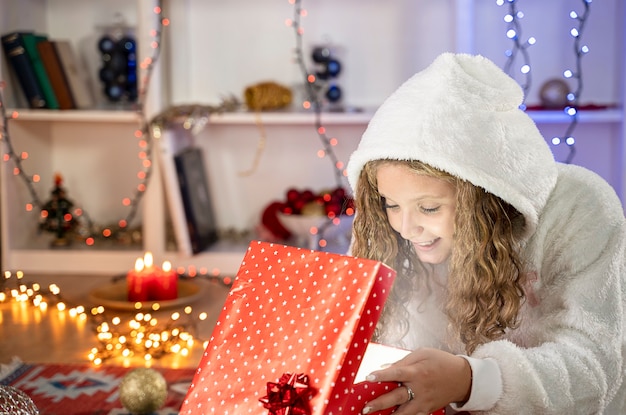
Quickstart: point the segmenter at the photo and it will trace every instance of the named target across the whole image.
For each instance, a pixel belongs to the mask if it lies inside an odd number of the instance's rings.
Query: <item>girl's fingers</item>
[[[366,404],[361,414],[369,414],[385,409],[401,405],[409,402],[409,395],[406,387],[401,386],[392,390],[392,391],[380,396]]]

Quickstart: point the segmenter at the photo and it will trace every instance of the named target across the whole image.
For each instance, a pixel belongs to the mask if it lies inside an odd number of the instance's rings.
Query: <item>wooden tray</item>
[[[172,300],[156,301],[150,301],[138,303],[127,301],[127,284],[125,279],[104,285],[91,291],[89,295],[90,300],[97,305],[101,305],[107,308],[119,310],[128,310],[133,311],[163,309],[185,306],[190,304],[197,300],[201,295],[201,287],[193,282],[178,280],[177,284],[178,294],[178,298]],[[156,303],[159,305],[157,309]]]

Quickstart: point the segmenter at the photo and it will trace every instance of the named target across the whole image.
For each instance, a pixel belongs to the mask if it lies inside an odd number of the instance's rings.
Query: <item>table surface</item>
[[[93,317],[82,319],[70,315],[68,311],[61,312],[52,307],[42,310],[30,303],[10,301],[0,304],[0,363],[8,363],[15,357],[27,363],[89,363],[89,351],[100,344],[95,333],[96,324]],[[197,278],[192,281],[200,286],[201,294],[190,303],[152,313],[159,321],[168,320],[174,311],[182,312],[183,307],[188,305],[193,308],[188,317],[193,319],[195,342],[188,355],[176,354],[168,354],[158,359],[147,362],[141,357],[126,358],[117,357],[106,360],[103,364],[113,364],[127,366],[145,366],[179,368],[197,367],[204,351],[203,340],[208,341],[230,288],[219,279]],[[25,275],[22,281],[28,285],[37,282],[44,288],[55,283],[60,289],[60,296],[69,307],[83,305],[88,311],[95,305],[89,295],[92,290],[111,284],[112,277],[85,275],[60,276],[50,275],[31,276]],[[107,309],[107,317],[114,315],[127,320],[135,316],[135,311]],[[202,312],[206,313],[206,318],[202,320],[193,318]],[[10,286],[15,283],[9,280],[4,283]]]

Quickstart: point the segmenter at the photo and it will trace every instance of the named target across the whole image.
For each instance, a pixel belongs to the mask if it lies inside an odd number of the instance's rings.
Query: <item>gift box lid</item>
[[[306,407],[302,413],[335,415],[348,413],[345,406],[351,392],[354,379],[395,277],[395,271],[377,261],[253,240],[248,248],[179,414],[208,414],[233,415],[283,413],[266,409],[263,404],[278,398],[271,391],[289,378],[301,389],[297,390]],[[308,382],[309,388],[303,387],[302,382]]]

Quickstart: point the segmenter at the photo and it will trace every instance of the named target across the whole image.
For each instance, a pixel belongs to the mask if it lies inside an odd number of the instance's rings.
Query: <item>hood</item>
[[[367,161],[379,159],[418,160],[466,180],[505,200],[526,217],[527,235],[534,233],[539,216],[556,182],[557,168],[552,152],[530,117],[518,107],[523,103],[523,91],[517,83],[486,57],[472,55],[446,53],[439,56],[429,67],[413,76],[388,97],[375,113],[362,137],[357,149],[350,157],[347,169],[350,186],[355,190],[360,172]]]

